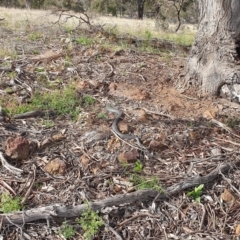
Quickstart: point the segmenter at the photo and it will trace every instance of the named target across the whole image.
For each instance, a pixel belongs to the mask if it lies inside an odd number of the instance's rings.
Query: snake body
[[[106,110],[110,112],[118,114],[117,115],[117,116],[114,120],[111,126],[112,129],[120,138],[130,140],[130,139],[134,139],[136,140],[139,147],[141,148],[145,148],[140,142],[139,138],[137,137],[139,136],[134,135],[124,134],[120,132],[117,125],[121,118],[123,114],[124,113],[120,110],[114,108],[107,105],[106,106]]]

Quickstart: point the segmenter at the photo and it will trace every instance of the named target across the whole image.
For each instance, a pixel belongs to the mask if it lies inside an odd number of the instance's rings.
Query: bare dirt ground
[[[178,46],[170,49],[160,48],[153,54],[133,44],[124,45],[116,40],[95,32],[78,29],[70,33],[57,26],[30,26],[23,31],[8,30],[3,24],[0,28],[0,43],[4,52],[0,60],[0,90],[1,106],[6,111],[16,103],[30,103],[35,91],[50,92],[54,89],[62,89],[70,84],[74,86],[79,98],[80,115],[74,121],[68,116],[59,116],[55,114],[27,117],[5,114],[0,123],[0,152],[6,153],[7,139],[17,136],[22,136],[32,144],[31,152],[26,160],[12,161],[6,157],[13,166],[23,170],[20,178],[2,166],[0,170],[0,192],[7,192],[14,196],[24,197],[24,207],[22,223],[15,223],[13,215],[6,216],[2,214],[1,236],[5,239],[65,239],[59,232],[64,220],[78,231],[71,239],[83,239],[84,231],[73,217],[53,217],[56,213],[27,222],[24,211],[58,203],[70,207],[102,200],[120,195],[121,201],[113,205],[103,206],[99,212],[105,224],[93,239],[235,239],[239,231],[240,216],[239,211],[239,153],[240,139],[239,105],[219,98],[200,98],[179,93],[173,86],[175,81],[183,71],[187,55]],[[122,110],[125,116],[118,126],[125,133],[137,135],[145,148],[141,149],[134,140],[122,140],[116,137],[111,130],[111,124],[116,116],[105,109],[106,105]],[[152,187],[161,191],[160,195],[140,197],[132,202],[124,198],[125,194],[137,192],[143,182],[145,187],[152,179],[158,179]],[[204,187],[198,203],[186,193],[203,183]],[[45,168],[54,159],[60,160],[62,165],[53,170]],[[83,99],[87,96],[94,99],[94,103],[84,104]],[[92,39],[91,43],[75,41],[82,36],[87,39]],[[137,163],[141,165],[140,169],[136,170]],[[45,121],[51,121],[52,125],[48,125]],[[158,196],[165,193],[164,198]],[[216,175],[210,175],[215,170]],[[38,69],[44,69],[43,73]]]

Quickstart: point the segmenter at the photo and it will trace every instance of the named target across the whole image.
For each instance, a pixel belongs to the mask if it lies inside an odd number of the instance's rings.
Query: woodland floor
[[[225,162],[232,164],[230,170],[219,174],[217,178],[204,185],[199,204],[186,194],[194,188],[182,191],[163,200],[151,199],[147,201],[140,200],[130,204],[124,204],[103,209],[98,213],[107,225],[99,230],[94,239],[235,239],[240,221],[240,188],[239,152],[240,140],[240,111],[239,104],[219,98],[202,98],[181,94],[173,88],[174,82],[183,71],[187,52],[179,46],[171,47],[160,47],[150,52],[147,44],[139,46],[130,42],[123,43],[114,38],[92,31],[77,29],[71,32],[71,38],[69,43],[69,33],[56,25],[52,27],[30,27],[24,31],[9,30],[0,24],[0,46],[7,52],[0,60],[0,91],[1,105],[7,113],[17,103],[30,103],[35,91],[46,92],[63,89],[71,84],[78,93],[80,114],[74,120],[67,115],[51,114],[47,116],[42,116],[18,119],[9,113],[0,124],[0,151],[4,152],[7,139],[16,135],[20,135],[37,145],[27,160],[10,163],[24,171],[21,178],[0,167],[0,192],[11,192],[11,188],[17,196],[27,196],[24,206],[24,210],[60,203],[70,206],[97,201],[116,195],[136,191],[139,186],[131,179],[138,178],[142,181],[159,180],[159,186],[164,190],[191,177],[204,176]],[[54,219],[48,222],[41,220],[30,222],[24,225],[2,225],[0,235],[5,239],[65,239],[59,233],[63,220],[78,230],[72,239],[83,239],[83,230],[74,218]],[[111,132],[111,124],[116,116],[105,109],[106,104],[122,110],[126,115],[119,128],[138,136],[147,150],[138,150],[119,139]],[[67,163],[63,174],[49,174],[44,168],[47,163],[57,158]],[[128,151],[135,156],[131,163],[121,163],[118,156]],[[35,182],[28,195],[29,184],[33,178]],[[212,118],[226,125],[221,126],[214,123]],[[36,176],[33,177],[33,164],[36,168]],[[86,96],[95,101],[86,102]],[[21,73],[17,75],[16,68],[20,69]],[[131,140],[132,145],[137,146],[135,141]],[[137,164],[141,168],[136,170]]]

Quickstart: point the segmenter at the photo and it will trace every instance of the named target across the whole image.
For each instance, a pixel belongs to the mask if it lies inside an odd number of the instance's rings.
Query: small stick
[[[148,110],[149,109],[143,108],[142,109],[149,113],[162,116],[170,118],[172,120],[176,119],[175,118],[175,117],[170,115],[157,112]]]
[[[29,196],[34,183],[35,183],[36,175],[36,167],[33,163],[33,178],[29,187],[24,197],[21,202],[23,204],[26,202]]]

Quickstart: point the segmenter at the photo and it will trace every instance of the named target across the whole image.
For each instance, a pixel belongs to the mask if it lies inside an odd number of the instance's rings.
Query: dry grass
[[[115,32],[121,34],[129,34],[137,37],[150,38],[156,38],[165,39],[181,44],[189,45],[193,42],[196,32],[196,27],[192,25],[185,25],[183,29],[177,33],[174,32],[175,26],[171,24],[167,32],[155,30],[155,19],[146,19],[142,20],[121,18],[113,17],[101,16],[94,14],[89,14],[92,24],[104,25],[105,29],[114,29]],[[34,25],[47,25],[52,24],[58,20],[58,15],[51,14],[51,11],[39,10],[16,9],[12,8],[6,8],[0,7],[0,16],[6,19],[2,22],[0,24],[4,26],[9,29],[19,30],[23,30],[30,26]],[[63,17],[61,20],[61,25],[69,29],[74,28],[78,25],[77,19],[71,18],[66,22]]]
[[[52,11],[44,10],[34,10],[22,9],[8,8],[0,7],[0,17],[6,19],[1,24],[13,30],[22,30],[26,28],[26,26],[33,25],[47,25],[52,24],[58,20],[58,15],[56,15],[52,14]],[[77,21],[73,19],[69,19],[67,23],[68,26],[73,26],[71,27],[77,26]],[[62,18],[62,22],[63,24],[63,20]]]
[[[190,24],[182,26],[180,31],[176,33],[175,31],[176,25],[170,24],[168,31],[155,30],[155,19],[146,19],[142,20],[121,18],[114,17],[98,16],[93,21],[94,24],[98,24],[103,25],[109,29],[113,29],[120,34],[129,34],[137,37],[154,38],[166,39],[177,43],[182,44],[188,45],[192,43],[195,37],[197,30],[195,25],[190,25]]]

